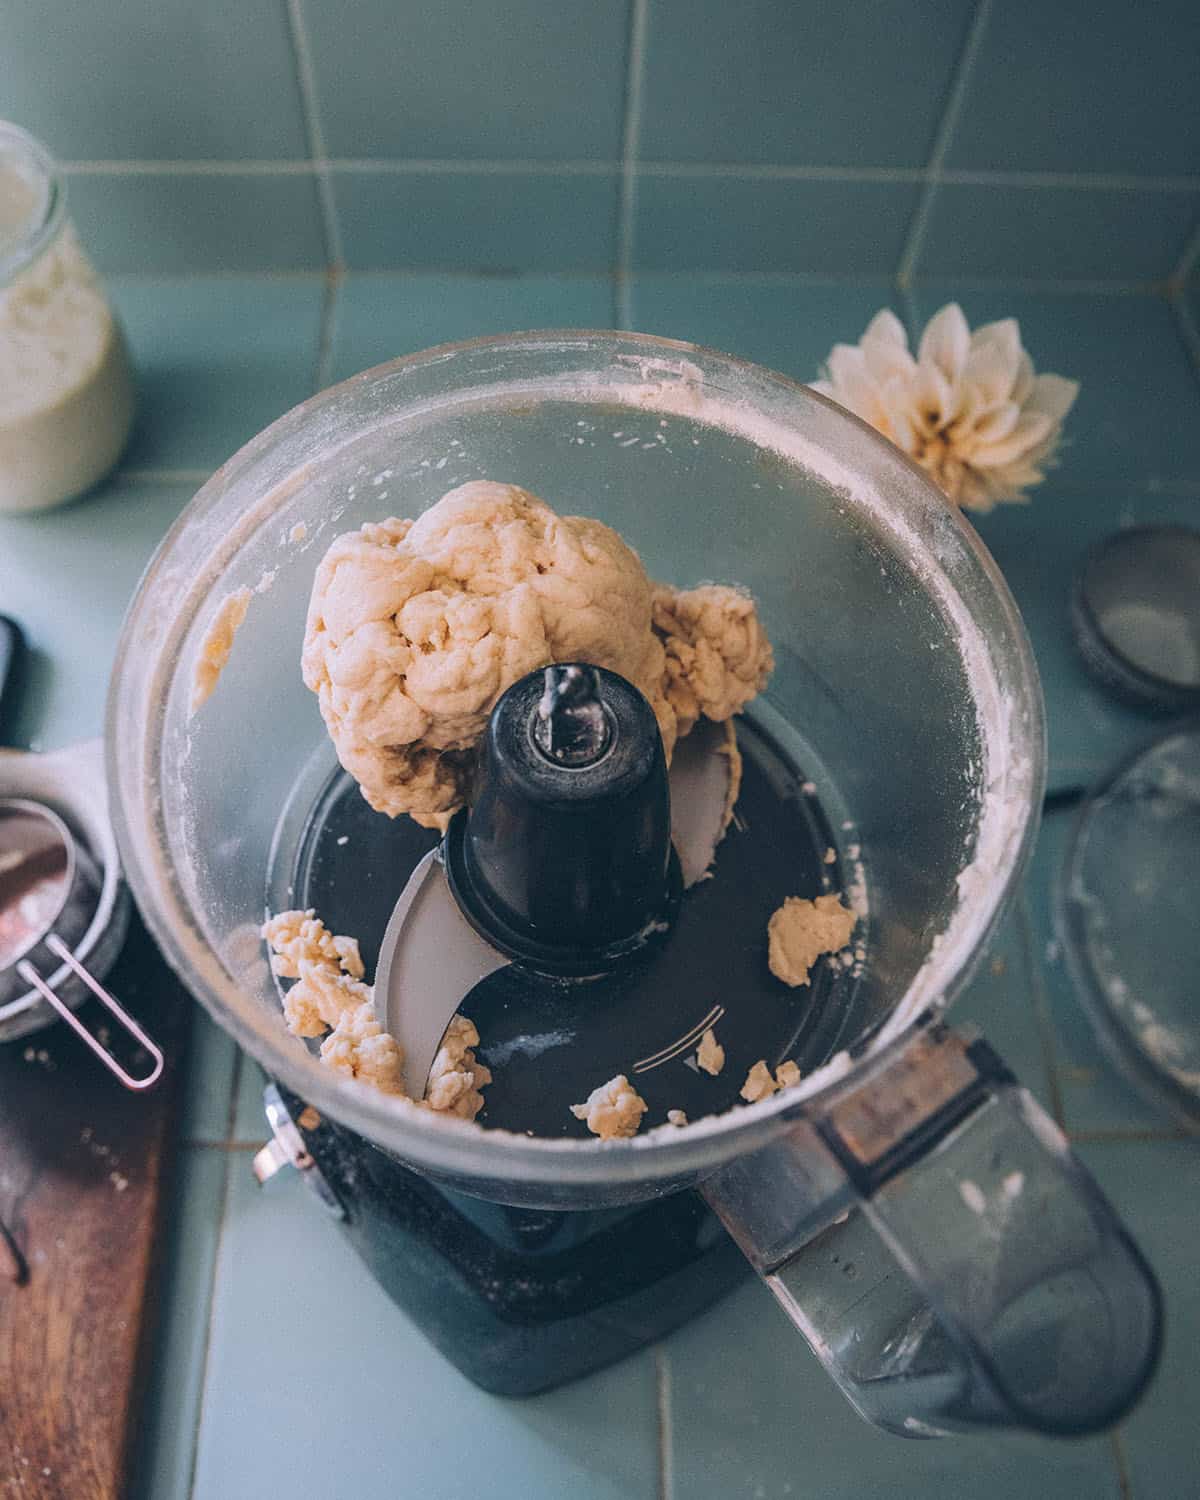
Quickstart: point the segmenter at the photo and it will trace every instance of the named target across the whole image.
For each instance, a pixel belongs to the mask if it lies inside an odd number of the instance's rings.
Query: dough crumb
[[[326,964],[302,959],[298,982],[289,989],[284,998],[284,1016],[289,1029],[293,1034],[306,1038],[321,1036],[328,1030],[338,1026],[344,1014],[372,1002],[372,992],[368,986]]]
[[[831,846],[827,848],[823,857],[823,862],[828,865],[836,864],[837,855],[834,848]]]
[[[789,1059],[780,1064],[773,1078],[764,1058],[752,1066],[740,1091],[741,1097],[749,1102],[757,1102],[779,1091],[793,1086],[801,1081],[802,1075],[798,1065]]]
[[[244,622],[252,599],[252,592],[247,586],[229,593],[221,603],[202,641],[193,674],[189,713],[193,714],[206,703],[214,690],[229,659],[236,634]]]
[[[362,1082],[368,1083],[387,1094],[406,1096],[402,1078],[403,1052],[396,1040],[383,1031],[375,1015],[373,1001],[370,997],[357,1007],[345,1010],[334,1028],[320,1045],[320,1058],[329,1066]]]
[[[624,1075],[618,1075],[591,1092],[585,1103],[571,1106],[571,1112],[577,1119],[585,1121],[589,1131],[603,1139],[626,1138],[634,1136],[640,1127],[642,1117],[648,1107]]]
[[[723,1069],[725,1061],[725,1050],[716,1040],[714,1029],[710,1027],[703,1035],[696,1056],[698,1066],[706,1072],[714,1076],[718,1075]]]
[[[790,987],[809,984],[812,966],[821,955],[838,951],[847,944],[856,922],[856,915],[845,907],[837,894],[831,893],[809,900],[791,896],[772,916],[768,924],[769,964],[772,974]]]
[[[721,723],[742,709],[765,686],[773,667],[773,653],[750,596],[736,587],[708,584],[686,591],[660,586],[654,591],[653,628],[662,641],[666,659],[666,697],[673,708],[680,736],[689,733],[701,715]]]
[[[300,521],[293,526],[289,533],[289,541],[294,544],[305,540],[308,533],[308,528],[306,522]]]
[[[475,1026],[465,1017],[457,1015],[452,1019],[431,1067],[425,1101],[432,1110],[450,1113],[464,1119],[473,1120],[484,1105],[481,1089],[492,1080],[492,1074],[484,1064],[478,1062],[472,1049],[479,1045],[479,1035]]]
[[[319,1057],[330,1067],[393,1096],[408,1097],[403,1082],[403,1049],[375,1018],[372,988],[363,982],[364,968],[357,939],[332,934],[311,909],[286,911],[273,916],[263,925],[262,936],[272,950],[272,967],[279,977],[297,980],[284,995],[283,1008],[288,1030],[303,1038],[323,1037]],[[479,1044],[478,1031],[465,1016],[454,1016],[432,1066],[422,1106],[472,1121],[484,1105],[481,1089],[493,1080],[489,1068],[477,1061],[473,1048]]]
[[[791,1087],[799,1083],[802,1078],[801,1070],[793,1060],[786,1060],[778,1066],[775,1076],[777,1087],[783,1089]]]
[[[673,1126],[682,1127],[688,1125],[688,1118],[685,1111],[678,1109],[672,1109],[667,1111],[667,1122]]]
[[[778,1088],[764,1059],[755,1063],[749,1071],[739,1095],[748,1102],[757,1102],[772,1095]]]
[[[317,917],[314,908],[303,910],[289,910],[269,918],[262,928],[262,936],[272,950],[271,968],[281,978],[300,978],[302,962],[326,964],[335,968],[342,967],[342,956],[338,947],[339,940],[327,930],[324,923]],[[353,951],[357,955],[357,942],[341,938],[341,944],[353,944]],[[361,978],[363,971],[360,959],[354,978]]]

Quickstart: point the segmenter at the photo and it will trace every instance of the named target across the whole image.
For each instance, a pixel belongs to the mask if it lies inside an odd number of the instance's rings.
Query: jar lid
[[[52,156],[35,138],[14,124],[0,120],[0,286],[33,260],[53,236],[62,217],[64,202],[63,190]]]
[[[1182,526],[1166,525],[1132,528],[1106,537],[1089,553],[1076,580],[1072,604],[1073,635],[1086,667],[1101,685],[1134,706],[1157,712],[1181,713],[1200,708],[1200,532]]]
[[[1195,896],[1200,884],[1200,723],[1190,722],[1174,726],[1107,776],[1086,801],[1058,885],[1057,924],[1079,998],[1102,1046],[1119,1070],[1138,1088],[1190,1129],[1200,1128],[1200,1010],[1196,1002],[1196,975],[1200,966],[1200,928],[1195,919]]]

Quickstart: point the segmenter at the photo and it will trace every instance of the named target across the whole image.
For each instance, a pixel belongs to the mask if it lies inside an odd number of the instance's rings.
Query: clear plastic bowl
[[[298,661],[313,570],[335,534],[390,514],[415,515],[465,479],[488,477],[519,482],[564,512],[596,516],[615,527],[639,550],[652,576],[684,585],[711,578],[744,584],[756,594],[778,662],[761,711],[775,730],[793,735],[829,814],[854,827],[870,909],[869,960],[842,1035],[866,1053],[905,1031],[926,1008],[948,1002],[962,985],[1004,906],[1027,853],[1044,782],[1044,732],[1039,686],[1023,628],[1005,585],[979,539],[919,470],[874,431],[806,388],[761,368],[693,346],[626,333],[530,333],[443,347],[362,374],[294,409],[235,455],[194,498],[153,559],[126,620],[109,701],[107,733],[115,821],[126,872],[146,919],[174,966],[220,1025],[299,1095],[410,1164],[486,1197],[567,1207],[636,1200],[684,1185],[775,1136],[835,1069],[813,1073],[802,1089],[689,1126],[624,1142],[532,1140],[435,1117],[331,1073],[286,1031],[260,942],[270,847],[283,806],[316,757],[333,761],[315,699],[301,684]],[[241,586],[256,590],[222,679],[206,706],[189,717],[192,675],[200,643],[222,599]]]
[[[1057,923],[1079,998],[1108,1057],[1133,1085],[1190,1131],[1200,1130],[1200,1022],[1196,978],[1200,965],[1200,933],[1195,918],[1196,891],[1200,886],[1200,720],[1175,725],[1119,764],[1090,795],[1083,808],[1057,886]]]

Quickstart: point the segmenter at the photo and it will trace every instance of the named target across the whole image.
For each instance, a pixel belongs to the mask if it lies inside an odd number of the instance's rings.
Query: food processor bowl
[[[1004,583],[973,531],[892,444],[807,388],[747,363],[685,344],[620,333],[535,333],[439,348],[368,371],[303,403],[243,448],[197,493],[151,562],[123,628],[109,704],[108,745],[116,824],[129,880],[159,943],[202,1003],[275,1078],[411,1164],[512,1200],[566,1206],[652,1195],[696,1177],[781,1131],[803,1090],[664,1136],[614,1143],[514,1139],[436,1118],[347,1081],[321,1066],[286,1029],[258,933],[264,916],[269,858],[280,812],[313,762],[335,764],[315,698],[300,681],[299,656],[313,571],[334,535],[387,515],[417,515],[455,485],[482,476],[516,481],[566,513],[596,516],[627,537],[653,577],[684,585],[707,579],[739,582],[753,592],[775,651],[776,669],[758,709],[778,738],[803,740],[796,754],[857,859],[857,899],[867,907],[870,957],[831,1053],[882,1043],[958,992],[1001,912],[1030,845],[1044,772],[1040,693],[1025,634]],[[247,587],[251,605],[217,689],[197,713],[190,712],[196,655],[221,601]]]
[[[759,367],[697,346],[623,332],[530,332],[437,348],[366,372],[300,405],[243,448],[200,490],[152,560],[125,622],[109,699],[107,737],[115,823],[127,876],[155,938],[206,1009],[296,1098],[449,1189],[523,1209],[610,1210],[697,1185],[859,1410],[880,1425],[912,1435],[1005,1420],[1056,1431],[1088,1431],[1126,1408],[1148,1378],[1158,1344],[1157,1294],[1148,1270],[1054,1128],[985,1047],[947,1031],[938,1018],[963,986],[1006,905],[1029,852],[1045,778],[1041,694],[1026,635],[1004,582],[975,533],[918,468],[875,431],[808,388]],[[564,513],[599,517],[638,550],[652,578],[683,586],[714,579],[751,590],[775,651],[775,674],[748,719],[791,759],[829,828],[859,922],[859,956],[837,995],[802,1083],[761,1102],[623,1140],[536,1138],[436,1116],[328,1070],[287,1029],[259,934],[265,911],[302,896],[271,877],[337,765],[313,695],[300,682],[299,657],[313,572],[334,535],[391,515],[416,517],[454,486],[483,477],[520,484]],[[248,608],[212,696],[193,713],[193,677],[208,632],[231,594]],[[827,1236],[852,1236],[865,1280],[830,1296]],[[1045,1236],[1045,1195],[1053,1190],[1072,1204],[1055,1236]],[[363,889],[400,895],[393,871],[355,869]],[[1107,1344],[1077,1337],[1100,1326],[1097,1303],[1120,1309]],[[983,1150],[966,1197],[958,1190],[963,1161]],[[1006,1218],[987,1214],[989,1179],[1009,1161],[994,1187]]]

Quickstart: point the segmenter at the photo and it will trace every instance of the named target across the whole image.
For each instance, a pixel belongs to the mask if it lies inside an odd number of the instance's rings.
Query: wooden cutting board
[[[5,1500],[121,1500],[125,1495],[154,1316],[156,1275],[163,1237],[165,1202],[190,1002],[134,915],[122,955],[108,979],[109,986],[163,1048],[168,1062],[160,1084],[144,1095],[126,1091],[64,1026],[57,1025],[0,1046],[0,1220],[10,1233],[17,1252],[0,1237],[0,1496]],[[93,1030],[104,1024],[105,1012],[92,1002],[79,1013]],[[136,1072],[145,1070],[114,1039],[114,1051]]]

